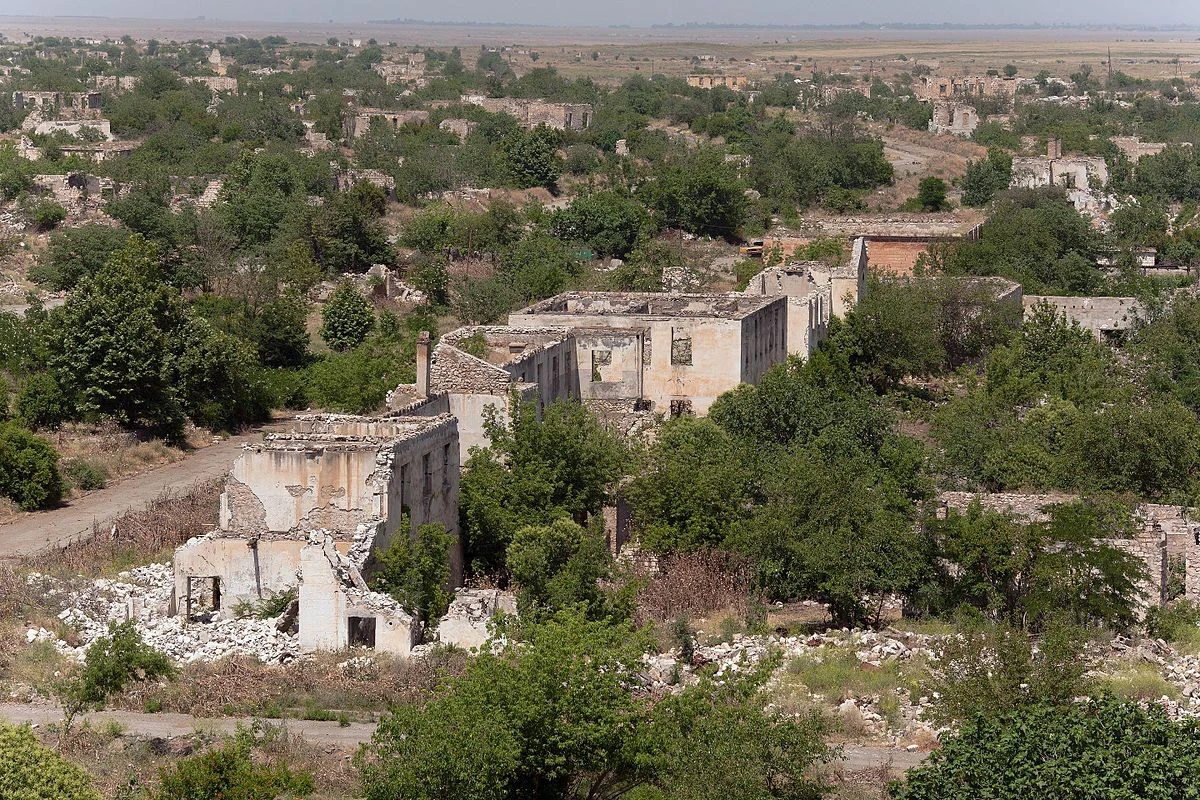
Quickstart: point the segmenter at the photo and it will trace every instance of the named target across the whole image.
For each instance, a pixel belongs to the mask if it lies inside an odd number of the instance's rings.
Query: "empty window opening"
[[[427,453],[422,456],[423,474],[424,478],[423,483],[423,494],[427,499],[432,493],[432,484],[433,476],[432,471],[431,454]]]
[[[188,619],[210,615],[220,610],[221,602],[220,581],[219,577],[202,577],[188,576],[187,581],[187,615]]]
[[[404,509],[410,498],[408,486],[409,475],[408,464],[403,464],[400,469],[399,492],[399,504]]]
[[[442,458],[443,470],[443,478],[442,482],[444,490],[448,488],[450,482],[451,464],[451,458],[450,445],[447,444],[443,446]]]
[[[376,642],[376,620],[375,616],[363,617],[349,616],[348,621],[348,644],[352,647],[359,646],[374,649]]]
[[[674,366],[688,366],[693,365],[692,338],[685,332],[679,332],[672,329],[671,354],[671,364]]]
[[[612,352],[609,350],[591,350],[591,382],[601,382],[604,380],[600,368],[610,366],[612,362]]]

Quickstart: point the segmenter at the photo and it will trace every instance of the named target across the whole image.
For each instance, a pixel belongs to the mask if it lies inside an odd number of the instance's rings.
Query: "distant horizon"
[[[1200,31],[1200,22],[1153,23],[1104,21],[1071,23],[1065,22],[923,22],[871,21],[816,23],[743,23],[712,21],[622,23],[584,22],[579,23],[445,19],[402,18],[336,19],[331,20],[283,18],[227,17],[215,15],[178,16],[79,14],[22,14],[0,13],[0,19],[140,21],[171,22],[211,22],[301,25],[305,24],[322,25],[334,24],[415,25],[441,27],[589,28],[642,30],[671,29],[788,30],[1018,30],[1124,30],[1149,32]]]

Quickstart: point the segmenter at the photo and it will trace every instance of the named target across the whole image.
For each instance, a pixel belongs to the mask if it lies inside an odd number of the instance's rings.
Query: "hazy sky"
[[[383,0],[0,0],[0,13],[18,15],[87,15],[117,17],[188,18],[199,16],[231,20],[291,21],[363,21],[369,19],[411,18],[442,21],[467,21],[583,25],[678,23],[695,22],[797,24],[832,24],[862,22],[1043,23],[1200,24],[1200,0],[1009,0],[1003,3],[992,0],[747,0],[591,0]]]

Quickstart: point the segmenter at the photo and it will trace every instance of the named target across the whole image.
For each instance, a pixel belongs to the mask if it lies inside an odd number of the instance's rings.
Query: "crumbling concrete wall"
[[[461,99],[461,103],[479,106],[491,113],[502,113],[514,117],[522,127],[529,129],[542,125],[559,130],[584,130],[590,126],[594,110],[591,104],[556,103],[538,99],[526,99],[506,97],[492,98],[479,95],[464,95]]]
[[[1121,335],[1135,327],[1145,316],[1145,311],[1138,299],[1130,297],[1076,297],[1027,295],[1022,299],[1027,319],[1041,307],[1049,306],[1061,317],[1089,331],[1099,339]]]
[[[425,110],[389,111],[378,109],[361,109],[357,113],[347,115],[343,122],[343,134],[346,141],[351,141],[364,135],[368,132],[372,124],[377,121],[388,124],[394,129],[411,124],[421,124],[429,121],[430,112]]]
[[[299,587],[299,637],[302,652],[345,650],[353,645],[405,657],[421,639],[421,625],[389,596],[368,590],[356,565],[335,548],[332,537],[316,535],[302,548]]]
[[[859,298],[865,296],[868,265],[868,247],[866,238],[859,237],[853,241],[850,257],[846,264],[835,269],[831,274],[830,285],[832,296],[832,314],[843,319],[857,302]]]
[[[1139,504],[1134,510],[1135,536],[1108,540],[1110,544],[1142,560],[1145,570],[1145,579],[1139,588],[1143,594],[1141,608],[1167,603],[1172,561],[1176,557],[1182,564],[1182,598],[1200,602],[1200,523],[1195,510],[1187,507],[1155,504]],[[939,496],[940,512],[943,516],[947,508],[964,511],[977,500],[983,508],[1011,514],[1018,518],[1032,522],[1044,522],[1050,517],[1047,510],[1050,506],[1077,501],[1080,497],[1063,493],[1051,494],[1020,494],[1014,493],[976,494],[968,492],[946,492]]]
[[[296,420],[293,432],[268,435],[262,444],[248,446],[234,464],[221,498],[220,529],[189,542],[175,552],[177,612],[185,613],[191,595],[189,579],[212,578],[226,602],[257,601],[294,585],[302,547],[317,530],[345,551],[360,550],[357,566],[370,572],[374,550],[387,548],[401,530],[414,534],[423,523],[439,523],[455,538],[450,555],[451,586],[461,585],[463,564],[458,532],[459,449],[456,420],[446,415],[380,418],[337,415],[307,415]]]
[[[1107,165],[1103,158],[1091,157],[1068,157],[1052,158],[1044,156],[1018,157],[1013,159],[1011,186],[1021,188],[1037,188],[1053,186],[1084,191],[1101,190],[1109,181]]]
[[[963,137],[970,137],[978,126],[980,121],[977,111],[974,107],[954,102],[938,102],[934,104],[933,115],[928,125],[928,131],[937,134],[945,133]]]
[[[619,329],[643,332],[642,387],[643,396],[657,412],[674,415],[682,413],[705,414],[716,397],[744,382],[755,382],[768,367],[786,359],[785,298],[753,298],[742,295],[724,295],[609,293],[567,293],[510,315],[510,325],[518,327],[547,327],[564,326],[574,329]]]
[[[721,87],[728,88],[735,91],[742,91],[749,87],[749,79],[744,75],[691,74],[686,77],[688,85],[695,88],[710,89]]]
[[[516,615],[515,597],[511,594],[494,589],[459,589],[446,614],[438,621],[437,632],[438,640],[443,644],[456,646],[468,650],[478,650],[490,637],[488,626],[494,616],[499,612],[511,615]]]
[[[111,130],[111,123],[108,119],[98,118],[88,119],[58,119],[37,121],[32,128],[33,133],[43,135],[52,135],[60,131],[78,137],[88,129],[97,132],[106,142],[115,140]]]
[[[644,333],[639,330],[605,329],[584,329],[575,332],[578,366],[577,379],[582,400],[627,400],[640,399],[643,395],[643,375]]]

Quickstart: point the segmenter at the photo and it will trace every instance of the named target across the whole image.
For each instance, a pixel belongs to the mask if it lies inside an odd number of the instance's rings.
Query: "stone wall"
[[[1146,315],[1142,305],[1135,297],[1079,297],[1026,295],[1023,300],[1026,319],[1042,306],[1049,305],[1060,316],[1089,331],[1099,339],[1121,334],[1132,329]]]
[[[1167,595],[1170,559],[1177,558],[1183,563],[1183,598],[1200,602],[1200,522],[1194,510],[1186,507],[1155,504],[1139,504],[1134,511],[1135,534],[1132,538],[1112,539],[1109,543],[1139,558],[1145,566],[1147,580],[1141,587],[1143,594],[1141,606],[1163,605],[1169,599]],[[948,508],[964,512],[976,499],[986,509],[1008,513],[1030,522],[1045,522],[1049,517],[1047,510],[1050,506],[1077,501],[1080,497],[1063,493],[1047,494],[1019,494],[1015,493],[977,494],[966,492],[946,492],[938,497],[942,515]]]

